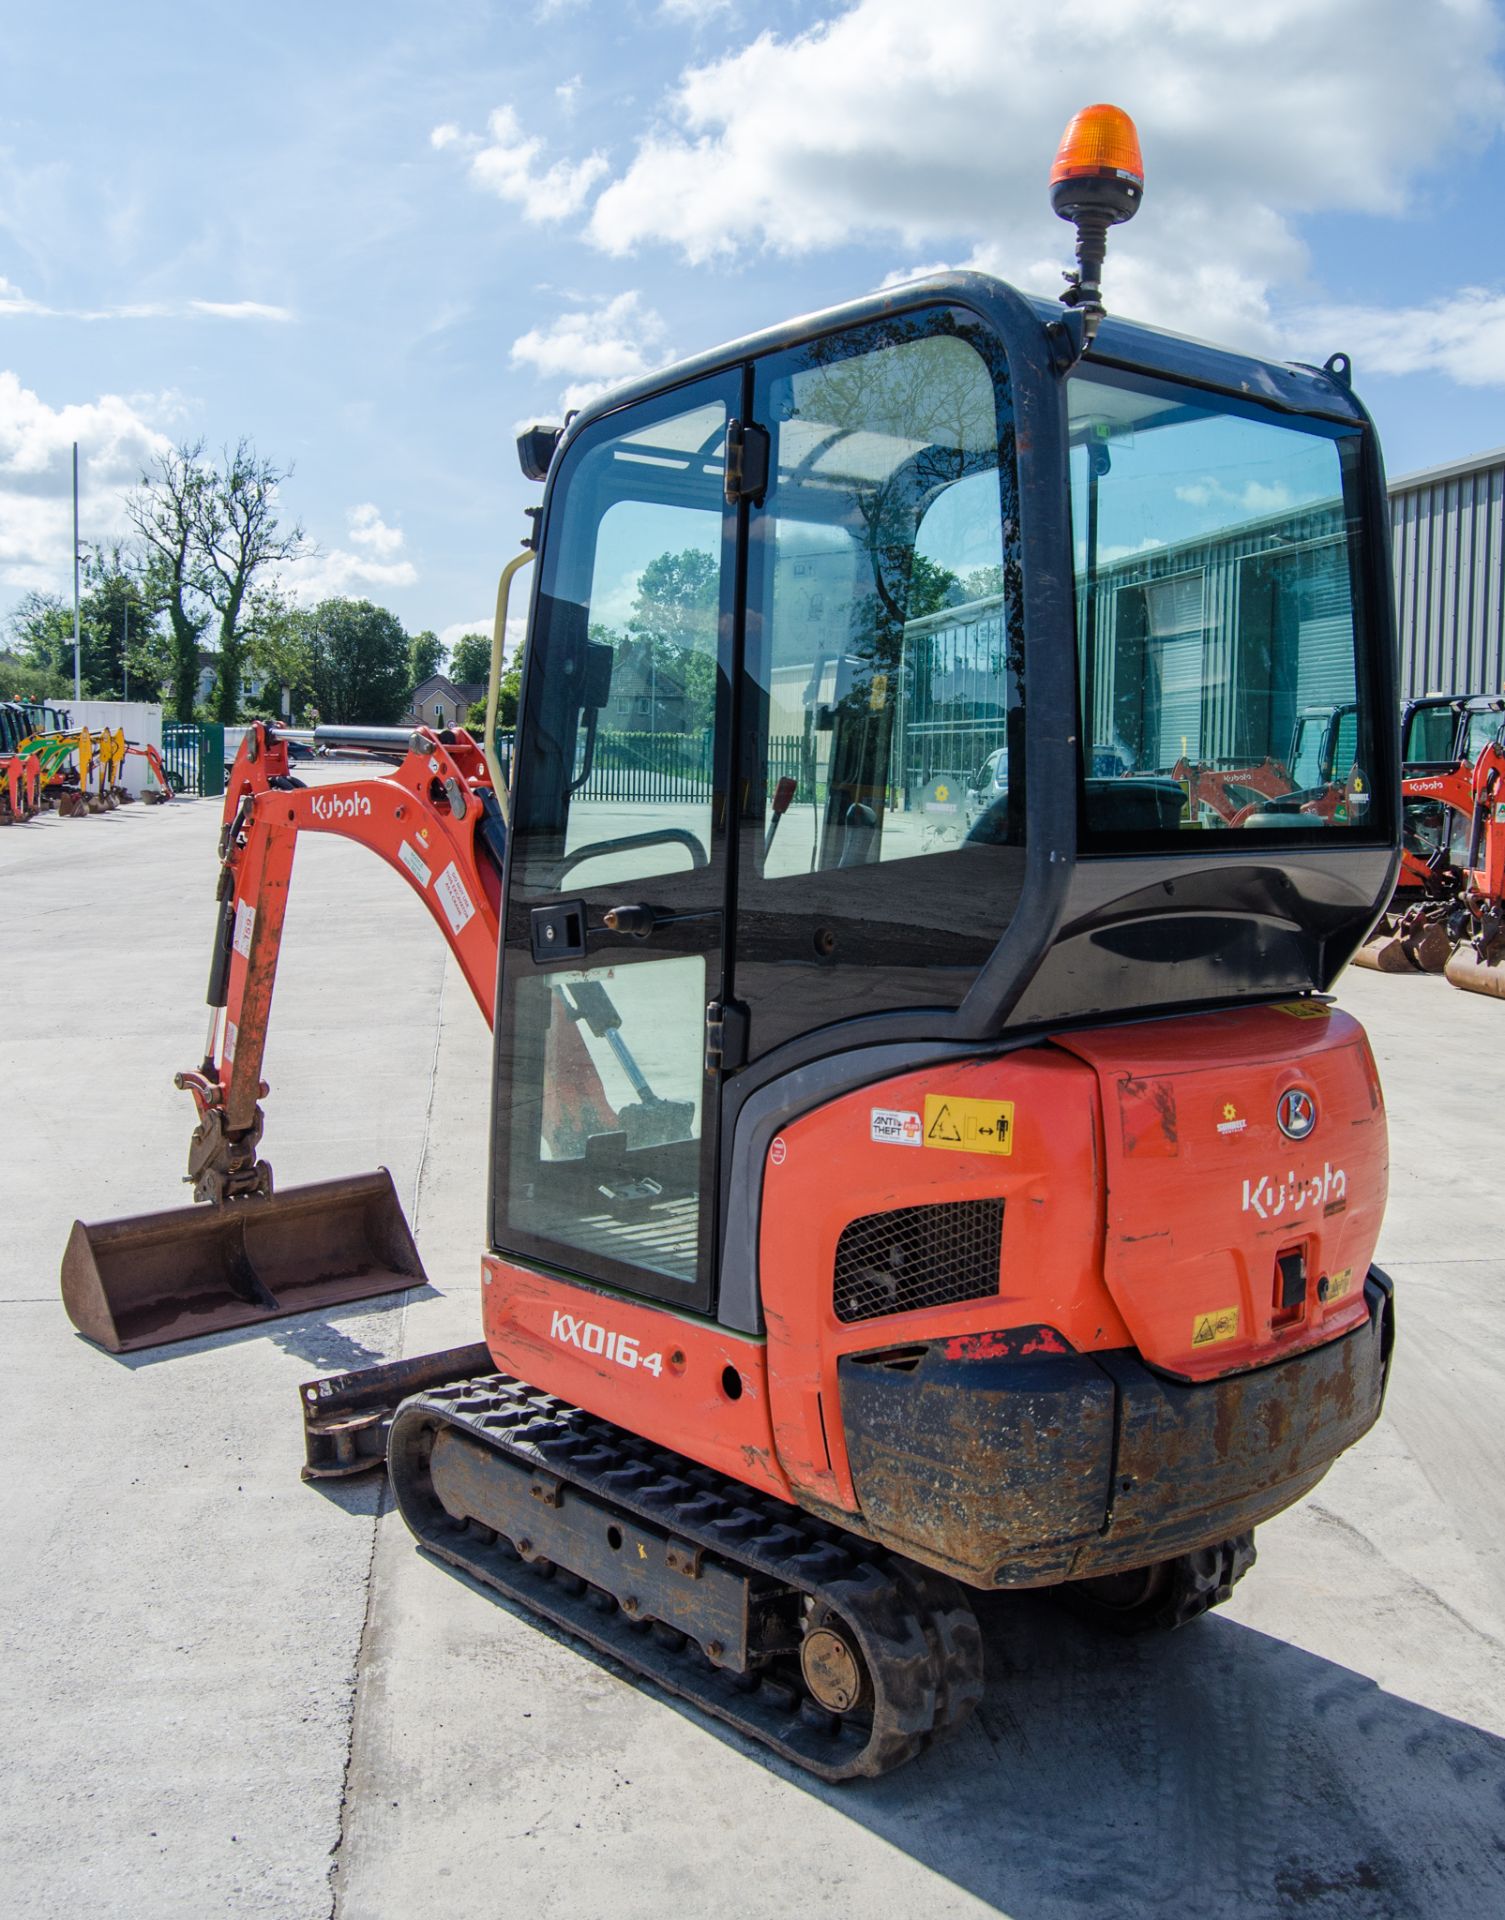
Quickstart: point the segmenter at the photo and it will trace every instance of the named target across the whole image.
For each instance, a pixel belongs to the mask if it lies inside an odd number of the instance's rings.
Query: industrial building
[[[1392,480],[1390,487],[1401,690],[1406,695],[1437,691],[1497,692],[1505,685],[1505,448]]]

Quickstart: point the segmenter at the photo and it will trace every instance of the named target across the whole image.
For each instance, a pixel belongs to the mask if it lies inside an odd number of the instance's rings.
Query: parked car
[[[965,802],[966,823],[969,829],[996,801],[1006,797],[1008,786],[1008,763],[1007,748],[1000,747],[990,754],[966,787]]]

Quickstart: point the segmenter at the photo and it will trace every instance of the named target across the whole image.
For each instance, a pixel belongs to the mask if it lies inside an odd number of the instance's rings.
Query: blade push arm
[[[456,958],[488,1025],[494,1014],[503,832],[484,757],[468,734],[416,730],[403,762],[386,775],[305,786],[290,774],[287,745],[260,724],[248,733],[228,780],[220,847],[219,912],[208,994],[210,1020],[204,1060],[197,1071],[176,1075],[176,1084],[192,1093],[199,1116],[188,1163],[196,1200],[223,1201],[272,1191],[271,1168],[256,1157],[263,1124],[261,1071],[294,854],[299,833],[326,832],[359,842],[388,863],[421,899]]]

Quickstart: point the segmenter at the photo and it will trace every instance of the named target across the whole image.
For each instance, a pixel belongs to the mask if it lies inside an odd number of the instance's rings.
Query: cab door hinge
[[[744,1003],[730,1000],[709,1002],[706,1011],[705,1071],[707,1075],[733,1071],[745,1065],[748,1055],[750,1012]]]
[[[734,506],[743,501],[761,505],[768,484],[770,439],[766,429],[753,423],[743,423],[733,418],[728,424],[724,491],[727,504]]]

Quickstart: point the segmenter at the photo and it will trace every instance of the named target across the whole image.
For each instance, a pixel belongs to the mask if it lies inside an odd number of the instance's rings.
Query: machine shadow
[[[440,1297],[440,1290],[426,1283],[398,1292],[215,1333],[158,1347],[113,1354],[102,1348],[94,1349],[130,1371],[264,1339],[317,1370],[343,1372],[383,1363],[393,1357],[389,1341],[373,1347],[341,1330],[339,1320],[390,1320],[394,1339],[399,1331],[401,1310],[411,1302]]]
[[[1384,1691],[1366,1676],[1216,1614],[1174,1634],[1127,1640],[1091,1631],[1036,1594],[981,1600],[988,1680],[982,1707],[951,1744],[872,1785],[832,1790],[795,1775],[800,1785],[1013,1920],[1112,1920],[1185,1913],[1212,1920],[1291,1914],[1405,1920],[1505,1911],[1505,1739]]]
[[[424,1555],[436,1569],[646,1693],[1011,1920],[1256,1920],[1288,1915],[1310,1920],[1450,1920],[1505,1912],[1505,1739],[1387,1692],[1363,1675],[1216,1614],[1170,1635],[1123,1640],[1084,1627],[1040,1595],[978,1596],[989,1675],[981,1708],[953,1740],[880,1780],[828,1787],[448,1565]]]

